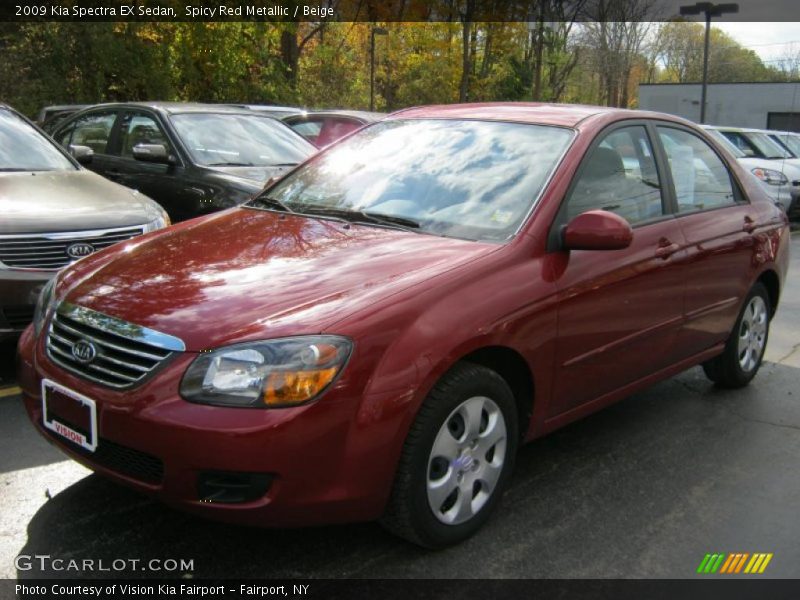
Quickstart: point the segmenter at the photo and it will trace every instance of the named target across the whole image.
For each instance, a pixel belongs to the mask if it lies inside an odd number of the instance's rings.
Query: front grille
[[[150,484],[157,485],[161,483],[164,469],[162,460],[157,457],[111,441],[101,437],[98,441],[97,450],[91,452],[51,431],[46,429],[47,434],[55,440],[69,447],[72,451],[85,457],[91,462],[110,470],[134,479]]]
[[[143,227],[133,227],[113,230],[98,230],[68,233],[47,233],[24,235],[0,236],[0,262],[11,268],[26,268],[58,270],[81,257],[142,234]],[[76,244],[85,246],[73,250],[83,250],[78,256],[68,255],[68,249]]]
[[[47,341],[47,352],[50,359],[59,366],[83,378],[114,388],[127,388],[139,383],[166,361],[174,352],[184,350],[183,342],[177,338],[140,326],[117,319],[89,309],[62,302],[54,313],[50,325]],[[91,345],[91,351],[83,354],[74,348],[78,342],[83,342],[79,348],[85,349]]]
[[[35,306],[7,306],[2,308],[2,312],[9,327],[15,330],[19,330],[23,329],[33,321],[34,311]]]

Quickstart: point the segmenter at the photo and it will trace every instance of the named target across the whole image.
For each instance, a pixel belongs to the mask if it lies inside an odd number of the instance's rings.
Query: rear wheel
[[[505,381],[495,372],[479,365],[460,363],[448,372],[434,387],[423,404],[407,437],[387,511],[382,521],[390,531],[420,545],[433,548],[455,544],[469,537],[481,527],[499,500],[511,472],[517,445],[517,419],[514,398]]]
[[[751,381],[758,371],[762,362],[768,339],[771,310],[769,295],[764,285],[759,282],[752,289],[746,299],[742,310],[722,354],[703,364],[704,371],[711,380],[721,387],[734,388],[743,387]]]

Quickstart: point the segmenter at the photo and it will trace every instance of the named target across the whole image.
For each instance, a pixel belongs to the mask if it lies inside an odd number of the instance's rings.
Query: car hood
[[[72,303],[181,338],[189,351],[198,351],[240,341],[321,332],[334,323],[405,288],[455,268],[495,250],[501,246],[384,228],[344,224],[340,222],[244,208],[238,208],[195,220],[118,246],[69,270],[64,284],[70,291],[57,293]]]
[[[112,182],[88,170],[68,171],[0,172],[0,234],[71,231],[123,227],[147,223],[159,217],[162,213],[160,207],[152,200],[138,192]]]
[[[260,189],[271,177],[280,177],[296,165],[285,165],[283,166],[236,167],[226,167],[222,166],[208,167],[204,167],[227,179],[245,180],[251,184],[257,184]]]

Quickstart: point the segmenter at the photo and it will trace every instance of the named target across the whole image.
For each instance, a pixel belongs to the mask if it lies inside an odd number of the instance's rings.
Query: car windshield
[[[800,136],[785,134],[776,134],[780,142],[786,146],[792,154],[796,157],[800,157]]]
[[[718,130],[710,129],[706,129],[706,132],[727,149],[736,159],[746,157],[747,155],[720,132]]]
[[[789,156],[788,151],[781,147],[766,134],[758,132],[746,132],[744,134],[766,159],[771,159],[784,158]]]
[[[172,116],[171,120],[195,163],[207,166],[270,166],[293,165],[301,162],[318,150],[285,125],[269,117],[231,113],[185,113]]]
[[[53,143],[13,112],[6,110],[0,110],[0,172],[19,171],[77,170],[76,166],[71,162],[57,149]]]
[[[371,126],[323,152],[249,204],[253,207],[270,207],[267,201],[284,210],[346,218],[349,211],[353,221],[365,221],[370,217],[410,227],[417,231],[438,235],[488,241],[502,241],[511,238],[526,217],[574,135],[571,130],[557,127],[503,122],[420,119],[384,121]]]

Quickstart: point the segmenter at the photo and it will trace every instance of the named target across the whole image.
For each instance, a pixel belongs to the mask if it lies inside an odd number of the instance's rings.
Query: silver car
[[[0,241],[0,339],[15,336],[33,320],[34,306],[42,288],[60,268],[111,245],[169,225],[167,214],[158,204],[134,190],[119,185],[83,168],[28,120],[8,106],[0,105]],[[88,159],[92,150],[78,146],[73,152]]]

